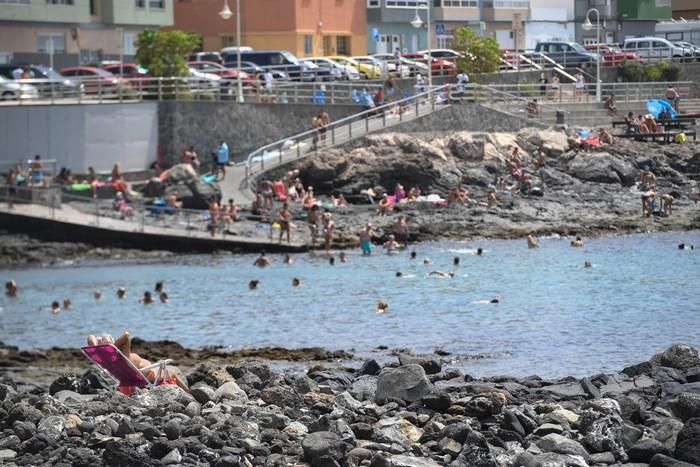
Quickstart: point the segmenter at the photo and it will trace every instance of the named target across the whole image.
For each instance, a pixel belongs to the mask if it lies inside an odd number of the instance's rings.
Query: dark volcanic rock
[[[386,402],[390,399],[398,399],[410,402],[419,400],[426,395],[432,390],[432,385],[428,379],[424,370],[420,365],[408,365],[397,368],[384,368],[378,377],[377,388],[375,398],[378,403],[382,404]]]
[[[652,357],[650,361],[653,365],[663,366],[673,368],[680,370],[686,370],[700,365],[700,357],[697,350],[689,346],[681,344],[677,344],[670,347],[663,352]]]
[[[336,433],[320,431],[322,432],[311,433],[302,440],[302,446],[305,459],[309,461],[313,466],[322,465],[327,465],[326,463],[332,460],[341,461],[344,457],[347,446]]]
[[[645,439],[637,442],[628,450],[629,460],[632,462],[650,462],[654,455],[659,454],[669,454],[667,448],[660,442],[654,439]]]
[[[700,461],[700,418],[694,418],[689,420],[688,420],[678,434],[677,439],[675,453],[675,457],[680,460],[686,461],[691,463]]]

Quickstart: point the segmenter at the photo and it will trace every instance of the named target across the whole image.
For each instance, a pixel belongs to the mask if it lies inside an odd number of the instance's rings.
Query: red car
[[[456,69],[456,65],[453,61],[440,58],[433,57],[431,64],[431,71],[433,75],[448,75],[454,73]],[[424,63],[428,63],[428,56],[422,53],[403,53],[402,57],[419,62]]]
[[[599,44],[603,66],[616,66],[622,63],[623,60],[635,61],[642,62],[641,58],[633,52],[623,51],[618,47],[607,44]],[[590,52],[596,52],[598,46],[594,44],[584,46],[585,49]]]
[[[219,76],[223,79],[236,80],[239,76],[242,81],[242,85],[244,88],[257,89],[257,84],[251,75],[244,71],[226,67],[220,64],[209,61],[189,61],[188,66],[201,72],[212,74]]]
[[[118,94],[118,89],[126,84],[122,79],[103,69],[94,67],[83,66],[77,67],[69,67],[61,69],[59,73],[63,76],[71,78],[82,82],[86,93],[93,94]]]
[[[135,79],[142,78],[150,78],[150,75],[146,69],[136,64],[130,63],[124,63],[122,64],[114,64],[106,65],[102,66],[103,69],[117,76],[121,76],[123,78]]]

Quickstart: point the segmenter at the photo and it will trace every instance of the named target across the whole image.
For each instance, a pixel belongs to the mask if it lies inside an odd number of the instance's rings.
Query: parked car
[[[431,73],[434,75],[448,75],[454,73],[456,69],[456,65],[453,61],[441,58],[433,57],[431,62]],[[405,53],[401,56],[410,60],[424,64],[427,66],[429,60],[428,56],[422,53]]]
[[[82,66],[76,67],[68,67],[60,70],[60,74],[65,77],[71,78],[82,82],[86,93],[91,94],[105,94],[116,95],[121,91],[125,90],[128,86],[126,81],[103,69],[95,67]]]
[[[26,79],[21,80],[22,83],[29,84],[36,87],[39,93],[40,97],[78,97],[83,93],[84,87],[81,83],[75,80],[67,79],[51,68],[40,65],[12,65],[4,64],[0,66],[0,76],[13,80],[13,71],[18,68],[25,68],[30,77]]]
[[[39,97],[39,93],[36,87],[32,85],[8,79],[3,76],[0,76],[0,100],[15,100],[36,99]]]
[[[624,60],[641,62],[641,58],[633,52],[621,50],[619,47],[609,44],[601,44],[599,45],[593,44],[584,46],[585,50],[596,53],[599,47],[602,62],[604,66],[616,66],[622,63]]]
[[[684,48],[684,49],[688,50],[693,54],[693,58],[697,59],[696,60],[700,59],[700,47],[691,43],[682,41],[678,42],[673,42],[674,44]]]
[[[360,62],[349,57],[336,55],[326,57],[344,66],[350,66],[358,70],[361,79],[377,79],[381,77],[381,69],[374,63],[369,64]]]
[[[255,78],[245,71],[240,71],[236,69],[226,67],[215,62],[201,61],[196,61],[194,62],[187,62],[189,67],[203,73],[214,75],[218,76],[226,81],[222,83],[225,86],[237,86],[235,81],[240,77],[242,87],[248,90],[257,90],[257,84]]]
[[[417,62],[413,62],[403,57],[399,57],[398,61],[400,66],[400,78],[406,78],[415,75]],[[374,54],[371,56],[384,63],[386,68],[392,73],[397,73],[397,58],[392,54],[384,53],[382,54]],[[425,73],[427,73],[427,65],[424,65]]]
[[[256,65],[255,63],[247,61],[241,61],[241,70],[249,74],[253,80],[266,72],[266,68]],[[286,73],[276,70],[271,70],[274,80],[287,80],[289,79]],[[224,67],[232,69],[237,69],[237,62],[234,57],[234,61],[224,63]]]
[[[150,76],[149,71],[139,65],[132,63],[126,63],[120,64],[116,64],[111,64],[102,66],[102,69],[108,71],[114,75],[119,76],[123,78],[132,79],[149,78]]]
[[[286,74],[290,80],[313,81],[315,78],[307,64],[302,63],[294,55],[287,51],[279,50],[263,50],[261,51],[249,51],[241,53],[241,60],[253,62],[257,65],[267,69],[280,71]],[[230,60],[226,58],[227,64]]]
[[[630,38],[625,40],[622,50],[636,53],[644,62],[650,62],[662,60],[679,59],[692,59],[692,51],[686,49],[682,47],[677,46],[666,39],[654,37],[641,37],[637,38]]]
[[[590,66],[595,64],[597,60],[597,55],[588,51],[582,46],[576,42],[556,41],[544,41],[538,43],[535,48],[535,52],[543,54],[555,62],[565,67],[577,67]]]
[[[320,66],[339,70],[339,79],[346,80],[360,80],[360,73],[354,66],[347,64],[344,65],[329,58],[321,57],[310,57],[303,59],[303,61],[310,62]]]
[[[223,60],[222,55],[218,52],[199,52],[192,54],[188,56],[188,61],[192,61],[195,62],[200,61],[204,61],[213,62],[218,64],[222,64]]]
[[[305,64],[313,74],[315,81],[330,81],[342,79],[342,72],[338,69],[329,67],[321,66],[317,64],[312,61],[305,59],[300,59],[300,63]]]
[[[353,56],[351,58],[360,64],[366,65],[368,67],[373,67],[374,75],[378,78],[382,77],[383,66],[382,62],[375,58],[370,56]]]
[[[225,64],[226,62],[235,61],[237,57],[238,50],[240,49],[241,54],[254,51],[252,47],[245,46],[237,47],[234,46],[230,47],[221,48],[220,53],[221,61]],[[198,60],[204,60],[203,58]],[[207,60],[210,61],[215,61],[213,60]]]

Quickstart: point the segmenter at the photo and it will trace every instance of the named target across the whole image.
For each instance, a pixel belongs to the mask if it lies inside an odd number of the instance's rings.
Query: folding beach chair
[[[116,382],[117,389],[126,394],[132,393],[133,388],[142,388],[147,387],[151,389],[160,384],[170,383],[170,379],[168,376],[167,365],[173,361],[169,359],[163,360],[143,368],[139,370],[114,344],[101,344],[83,347],[81,350],[92,362],[96,364]],[[158,369],[153,383],[146,378],[145,373],[156,368]]]

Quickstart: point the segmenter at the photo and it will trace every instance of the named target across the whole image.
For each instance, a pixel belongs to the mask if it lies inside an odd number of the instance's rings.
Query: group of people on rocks
[[[642,217],[648,217],[657,214],[663,216],[670,216],[672,213],[672,207],[675,197],[671,192],[658,192],[657,187],[657,178],[648,165],[646,165],[640,175],[639,182],[639,190],[643,193],[641,194],[642,212]],[[658,211],[656,204],[658,200],[660,204]]]

